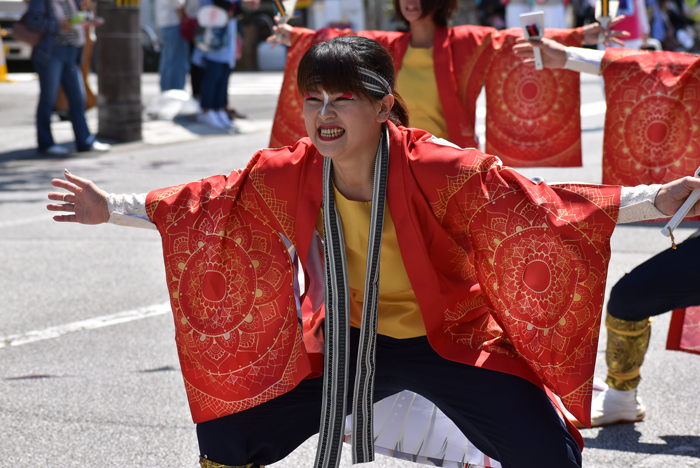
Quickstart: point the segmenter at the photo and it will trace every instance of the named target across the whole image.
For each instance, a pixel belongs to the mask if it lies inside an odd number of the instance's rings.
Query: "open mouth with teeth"
[[[318,132],[318,136],[321,141],[331,141],[339,138],[343,136],[345,132],[343,128],[335,126],[331,127],[319,127]]]

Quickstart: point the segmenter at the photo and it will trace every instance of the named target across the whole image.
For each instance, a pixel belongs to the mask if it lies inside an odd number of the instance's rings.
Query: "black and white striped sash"
[[[325,157],[324,162],[323,197],[324,246],[326,284],[325,297],[325,348],[324,389],[317,455],[315,468],[338,468],[340,460],[347,412],[348,372],[350,350],[349,291],[344,241],[341,222],[335,203],[331,175],[332,161]],[[375,164],[362,322],[358,353],[352,413],[352,439],[353,463],[366,463],[374,460],[373,403],[379,288],[380,257],[388,175],[389,151],[388,129],[384,124]]]

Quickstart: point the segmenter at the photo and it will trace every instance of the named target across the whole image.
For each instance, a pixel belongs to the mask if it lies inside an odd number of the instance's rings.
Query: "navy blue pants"
[[[227,63],[222,63],[214,61],[205,58],[205,68],[201,86],[200,104],[202,109],[211,110],[217,110],[225,108],[228,102],[228,86],[231,69]]]
[[[501,462],[504,468],[521,467],[560,468],[581,466],[581,452],[575,440],[568,432],[554,407],[544,392],[528,381],[517,376],[461,364],[442,358],[432,349],[426,338],[396,339],[380,335],[377,348],[377,369],[375,383],[375,401],[405,389],[415,392],[432,401],[459,427],[472,443],[488,456]],[[201,455],[217,463],[236,466],[251,463],[268,465],[283,459],[311,436],[318,432],[321,414],[322,378],[303,380],[295,389],[268,402],[245,411],[196,425]],[[359,331],[352,328],[350,376],[354,376]]]
[[[700,237],[688,239],[677,246],[676,250],[669,248],[646,261],[621,278],[612,289],[608,305],[608,312],[615,318],[630,321],[638,321],[676,309],[700,305],[700,276],[697,269],[700,264]]]

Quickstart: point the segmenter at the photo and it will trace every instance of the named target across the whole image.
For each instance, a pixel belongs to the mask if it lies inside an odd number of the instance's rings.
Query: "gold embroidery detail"
[[[639,321],[627,321],[615,318],[608,313],[606,317],[606,327],[608,331],[608,337],[606,353],[606,362],[608,366],[608,374],[606,382],[610,387],[619,390],[631,390],[636,388],[641,380],[640,369],[649,345],[651,330],[651,322],[649,318]]]
[[[201,468],[264,468],[264,466],[254,463],[238,466],[225,465],[214,462],[206,458],[200,456],[200,460],[199,458]]]
[[[152,220],[156,209],[159,203],[163,200],[175,194],[180,191],[184,184],[179,185],[171,187],[165,190],[159,191],[147,205],[146,208],[147,212],[147,216]]]
[[[264,201],[283,229],[285,236],[289,239],[292,244],[296,244],[294,225],[294,218],[288,214],[287,202],[282,200],[276,196],[274,188],[268,187],[265,183],[265,174],[260,172],[259,168],[254,168],[250,173],[249,177],[253,185]]]
[[[480,172],[485,172],[495,165],[497,161],[496,157],[489,157],[481,160],[476,159],[474,164],[469,165],[462,163],[457,174],[453,176],[447,176],[447,185],[443,188],[437,190],[439,199],[435,202],[431,202],[432,209],[441,224],[447,211],[448,204],[454,195],[460,192],[469,179],[472,177],[481,175]]]

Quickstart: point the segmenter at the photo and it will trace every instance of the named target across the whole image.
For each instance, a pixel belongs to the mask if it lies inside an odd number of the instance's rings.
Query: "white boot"
[[[635,422],[643,420],[645,416],[645,408],[641,400],[637,395],[637,390],[620,390],[609,388],[593,399],[591,413],[591,423],[592,427],[598,427],[623,422]]]

